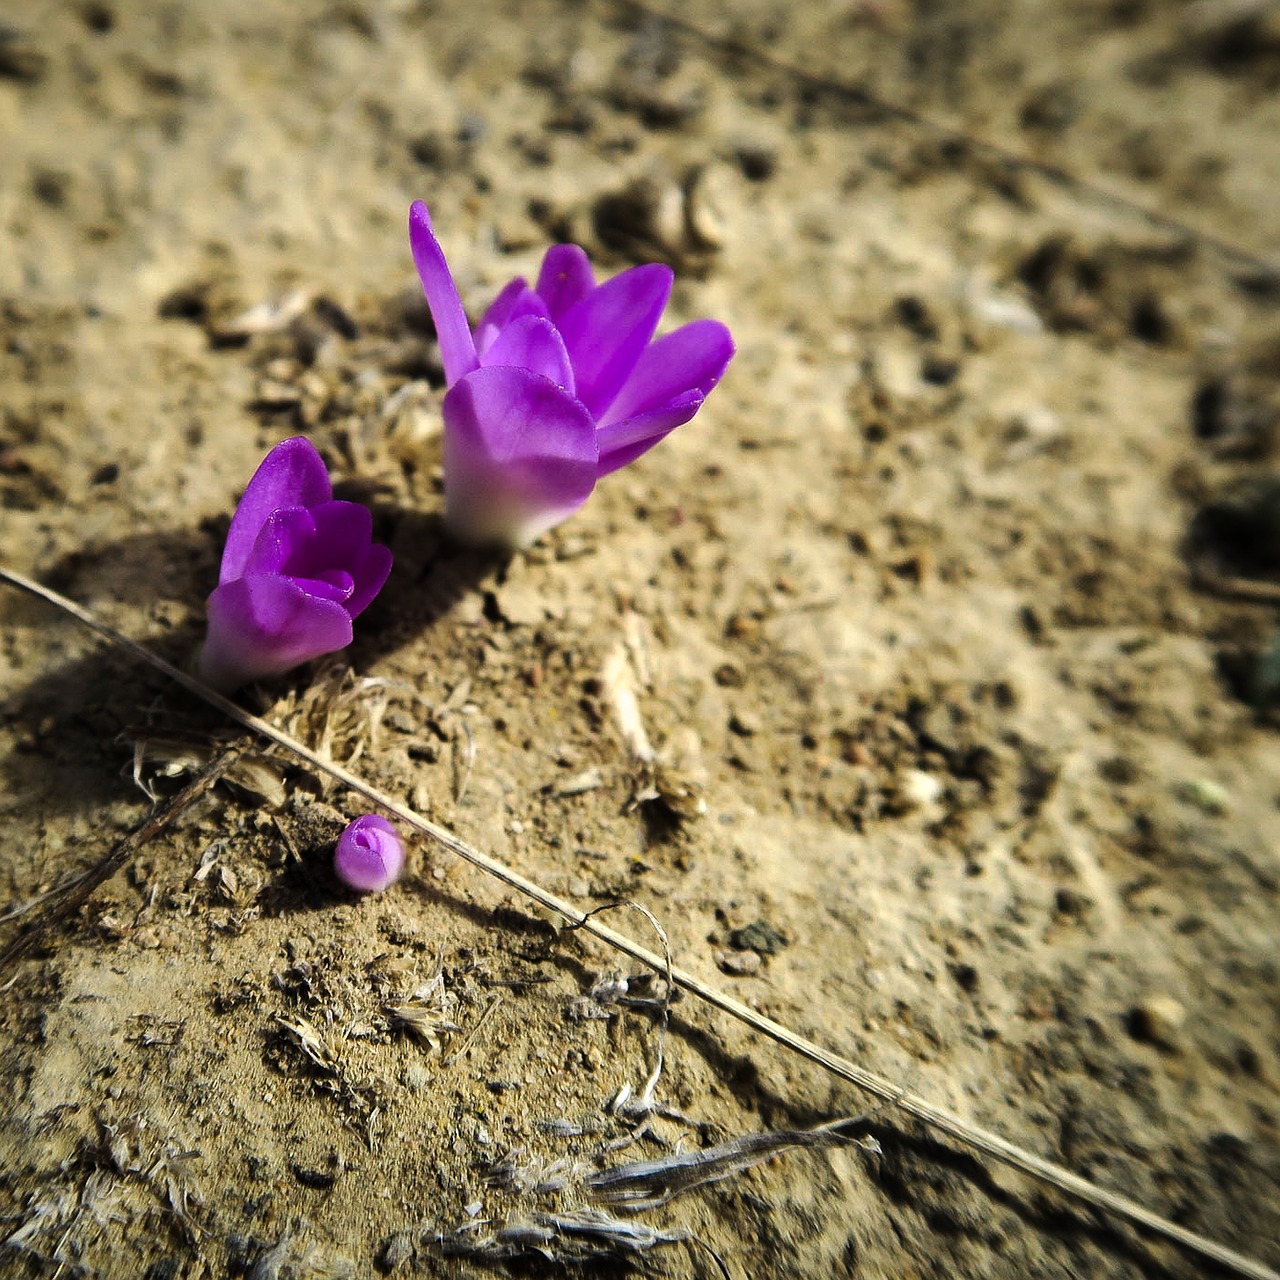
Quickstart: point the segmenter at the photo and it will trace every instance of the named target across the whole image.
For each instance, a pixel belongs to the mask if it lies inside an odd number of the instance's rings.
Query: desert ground
[[[1252,1260],[1280,1269],[1280,314],[1280,10],[1260,0],[843,0],[827,3],[444,0],[23,0],[0,26],[0,564],[50,586],[179,667],[197,650],[231,512],[263,454],[298,433],[322,450],[343,496],[368,502],[396,567],[346,652],[241,694],[241,702],[481,850],[655,950],[738,1000],[936,1105]],[[1232,1271],[974,1152],[713,1010],[418,835],[403,880],[381,896],[346,892],[330,868],[334,836],[369,804],[287,752],[254,740],[228,774],[0,972],[0,1274],[16,1276],[293,1278],[640,1272],[684,1277],[1195,1277]],[[442,365],[404,230],[410,200],[427,200],[472,318],[557,240],[583,244],[604,276],[649,260],[677,270],[668,326],[703,315],[730,325],[739,353],[705,409],[529,550],[506,558],[455,546],[442,531]],[[0,947],[10,947],[242,730],[164,676],[47,603],[0,584]],[[767,1132],[809,1130],[849,1117],[843,1134],[634,1206],[600,1196],[601,1173],[635,1162],[677,1162]]]

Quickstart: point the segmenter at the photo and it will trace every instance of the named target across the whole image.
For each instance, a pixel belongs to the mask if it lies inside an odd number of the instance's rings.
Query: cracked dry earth
[[[938,1104],[1210,1238],[1280,1268],[1280,812],[1277,469],[1280,261],[1280,28],[1274,4],[882,0],[808,6],[691,0],[669,15],[621,1],[28,2],[0,30],[0,555],[178,663],[195,647],[233,502],[267,448],[302,430],[323,450],[345,494],[371,501],[397,567],[348,654],[250,696],[269,717],[584,909],[634,901],[661,922],[677,964]],[[662,985],[421,840],[398,887],[363,901],[339,891],[327,859],[356,798],[278,753],[251,757],[0,977],[0,1271],[12,1276],[289,1277],[641,1270],[693,1276],[1203,1276],[1209,1264],[943,1141],[687,998],[673,1007],[655,1091]],[[527,554],[502,563],[451,547],[439,534],[441,366],[403,234],[409,200],[427,198],[473,314],[557,237],[582,241],[605,272],[660,258],[678,269],[672,321],[713,314],[732,326],[740,354],[708,408]],[[213,712],[48,606],[5,588],[0,596],[0,944],[144,819],[150,807],[235,734]],[[593,1191],[599,1170],[870,1113],[851,1140],[794,1150],[653,1207],[625,1211]],[[644,916],[622,908],[608,921],[656,946]]]

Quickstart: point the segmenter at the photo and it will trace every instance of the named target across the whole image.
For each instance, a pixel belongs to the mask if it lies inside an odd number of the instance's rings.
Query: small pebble
[[[406,1087],[415,1092],[420,1091],[429,1086],[432,1080],[432,1076],[425,1066],[417,1062],[412,1062],[405,1069],[402,1076],[402,1081]]]
[[[762,968],[763,960],[760,953],[750,950],[733,953],[723,952],[717,958],[717,962],[722,971],[728,974],[738,976],[750,976],[755,974]]]
[[[1134,1038],[1167,1050],[1178,1050],[1186,1014],[1184,1007],[1170,996],[1153,996],[1136,1005],[1129,1013],[1129,1029]]]
[[[781,931],[766,921],[758,920],[740,928],[733,929],[728,937],[729,945],[736,950],[770,956],[775,954],[787,945],[787,939]]]
[[[941,781],[932,775],[920,770],[910,769],[903,772],[898,781],[897,791],[898,797],[903,806],[909,810],[926,808],[938,802],[945,790]]]
[[[1193,805],[1204,813],[1213,816],[1223,816],[1230,810],[1229,793],[1216,783],[1206,779],[1188,779],[1178,784],[1175,790],[1179,798]]]

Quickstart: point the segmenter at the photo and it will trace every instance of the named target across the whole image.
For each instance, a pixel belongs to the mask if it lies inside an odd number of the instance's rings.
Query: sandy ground
[[[453,830],[586,909],[628,899],[653,911],[680,964],[905,1087],[1214,1239],[1280,1267],[1280,854],[1275,449],[1280,367],[1280,24],[1274,7],[1147,0],[682,4],[675,24],[624,2],[26,2],[0,34],[0,554],[178,662],[194,649],[235,498],[272,443],[305,430],[350,494],[371,499],[397,569],[342,663],[297,674],[248,700]],[[6,1275],[303,1277],[484,1274],[457,1253],[537,1214],[599,1208],[582,1183],[592,1170],[871,1111],[868,1099],[688,999],[675,1007],[647,1134],[607,1108],[624,1084],[641,1091],[659,1045],[653,987],[598,943],[556,932],[509,892],[420,841],[399,887],[366,901],[343,894],[329,870],[330,842],[357,800],[277,754],[214,791],[0,978],[0,1230]],[[707,409],[529,553],[497,564],[440,537],[439,364],[403,233],[409,200],[428,199],[472,313],[557,237],[580,240],[606,272],[658,257],[678,267],[672,321],[712,314],[731,324],[741,351]],[[687,1276],[1203,1276],[1204,1263],[992,1165],[881,1107],[860,1142],[789,1155],[626,1219],[655,1235],[637,1265]],[[165,795],[233,732],[216,715],[43,604],[0,593],[0,943],[18,934],[43,895],[101,859],[149,810],[133,776]],[[661,767],[644,769],[620,718],[632,698]],[[555,1259],[586,1246],[563,1232],[535,1240]],[[653,946],[653,931],[629,910],[611,921]]]

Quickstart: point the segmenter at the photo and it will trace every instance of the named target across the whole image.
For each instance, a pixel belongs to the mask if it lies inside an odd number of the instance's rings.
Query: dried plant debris
[[[597,1202],[634,1211],[654,1208],[685,1192],[739,1174],[774,1156],[798,1149],[813,1149],[860,1141],[875,1153],[879,1146],[868,1135],[869,1121],[866,1117],[848,1118],[808,1130],[780,1130],[744,1135],[700,1151],[679,1152],[650,1161],[631,1162],[592,1174],[583,1181],[583,1194]]]
[[[195,1214],[203,1202],[195,1177],[195,1168],[202,1154],[171,1137],[161,1139],[143,1115],[132,1115],[116,1119],[99,1118],[97,1139],[82,1145],[79,1157],[81,1165],[108,1171],[140,1182],[166,1207],[188,1238],[196,1237]]]
[[[458,995],[448,986],[443,967],[443,952],[437,954],[433,973],[423,982],[411,963],[388,955],[379,957],[369,966],[369,974],[376,987],[384,991],[409,989],[408,993],[382,1003],[381,1011],[391,1031],[405,1034],[433,1053],[439,1053],[446,1039],[462,1030],[455,1020],[459,1004]]]
[[[229,741],[170,735],[153,735],[143,729],[127,735],[134,738],[133,781],[154,803],[161,799],[156,784],[162,780],[188,777],[199,773],[227,746]],[[270,809],[280,808],[286,799],[285,780],[287,767],[283,762],[258,754],[243,754],[233,763],[222,780],[252,800]]]
[[[579,1160],[559,1159],[548,1161],[532,1158],[522,1163],[525,1152],[513,1150],[501,1160],[490,1166],[485,1176],[486,1184],[493,1188],[517,1196],[543,1198],[561,1194],[581,1184],[592,1172],[592,1166]]]
[[[558,1264],[632,1261],[654,1249],[688,1240],[689,1233],[680,1229],[664,1230],[613,1216],[599,1209],[583,1208],[558,1212],[534,1212],[528,1219],[509,1222],[491,1230],[485,1222],[469,1223],[436,1239],[437,1248],[445,1257],[462,1257],[489,1263],[536,1257]]]
[[[135,1186],[160,1205],[173,1229],[188,1243],[199,1239],[203,1203],[194,1170],[202,1155],[171,1136],[163,1138],[142,1114],[98,1119],[96,1134],[83,1140],[73,1155],[29,1194],[12,1230],[0,1240],[3,1248],[41,1265],[56,1267],[59,1273],[78,1276],[96,1274],[84,1261],[90,1245],[99,1241],[105,1228],[133,1218],[127,1188]]]
[[[637,1009],[661,1012],[681,997],[679,989],[669,989],[665,981],[648,970],[634,975],[625,975],[620,968],[612,967],[598,977],[585,995],[572,997],[565,1007],[564,1016],[571,1021],[606,1021],[614,1017],[620,1009]]]
[[[46,1267],[58,1266],[73,1277],[88,1274],[79,1259],[87,1233],[104,1226],[113,1220],[113,1211],[106,1207],[101,1191],[105,1179],[99,1177],[86,1180],[78,1193],[70,1188],[44,1189],[29,1193],[18,1225],[2,1242],[5,1249]]]
[[[686,1230],[659,1228],[616,1213],[636,1214],[663,1206],[678,1195],[737,1175],[775,1156],[799,1149],[816,1149],[855,1142],[871,1154],[880,1154],[879,1145],[869,1132],[870,1120],[860,1116],[805,1130],[781,1130],[745,1135],[696,1152],[679,1152],[654,1160],[630,1162],[595,1172],[583,1160],[522,1161],[515,1151],[491,1167],[486,1180],[491,1187],[523,1199],[563,1198],[596,1203],[571,1205],[554,1211],[532,1210],[496,1225],[480,1218],[448,1232],[432,1235],[425,1229],[416,1234],[423,1244],[429,1240],[443,1255],[490,1263],[537,1258],[559,1265],[609,1262],[628,1264],[657,1248],[694,1239]],[[388,1242],[382,1257],[389,1270],[417,1256],[413,1232],[403,1232]]]
[[[323,1074],[336,1076],[339,1072],[340,1050],[338,1043],[332,1036],[326,1036],[305,1018],[299,1017],[292,1019],[277,1015],[276,1022],[290,1044],[301,1054],[302,1058]]]
[[[333,1095],[353,1126],[361,1133],[369,1147],[373,1149],[381,1129],[384,1083],[376,1078],[362,1076],[348,1066],[345,1057],[345,1038],[331,1029],[326,1034],[304,1017],[287,1018],[277,1014],[276,1022],[280,1033],[278,1045],[286,1051],[284,1055],[277,1054],[275,1060],[280,1069],[288,1071],[291,1059],[309,1071],[315,1088],[320,1092]]]
[[[452,744],[455,792],[464,792],[476,749],[466,719],[473,709],[468,702],[471,680],[463,680],[444,701],[435,704],[405,682],[381,678],[357,678],[350,669],[335,661],[321,669],[307,686],[290,690],[277,706],[273,718],[287,733],[299,738],[318,753],[352,769],[366,753],[375,754],[385,747],[388,732],[415,762],[436,762],[443,744]],[[309,787],[326,796],[337,789],[328,775],[315,775]]]
[[[384,1005],[383,1011],[393,1029],[403,1032],[433,1052],[440,1053],[443,1040],[463,1029],[448,1016],[456,1006],[456,998],[445,989],[442,975],[438,976],[414,991],[401,1003]]]
[[[644,686],[642,673],[638,670],[634,655],[620,642],[611,652],[602,667],[597,681],[602,699],[611,707],[620,736],[634,760],[640,764],[651,764],[657,755],[651,744],[640,710],[637,691]]]
[[[433,1055],[443,1053],[450,1039],[462,1031],[459,1012],[463,999],[445,974],[442,951],[425,980],[412,959],[384,952],[353,972],[338,950],[324,949],[313,955],[299,939],[291,964],[273,975],[272,985],[295,1005],[288,1013],[276,1013],[268,1055],[281,1072],[309,1079],[316,1091],[331,1094],[371,1145],[380,1127],[387,1085],[376,1073],[381,1062],[372,1046],[385,1045],[398,1036],[409,1038]],[[482,1016],[469,1034],[473,1036],[486,1018]],[[470,1036],[461,1036],[464,1049]]]
[[[276,1243],[266,1243],[256,1240],[236,1240],[232,1242],[232,1274],[248,1280],[350,1280],[357,1275],[355,1264],[345,1257],[329,1253],[304,1237],[310,1226],[304,1219],[292,1223]]]
[[[422,700],[415,690],[385,679],[357,677],[341,662],[330,662],[304,687],[292,689],[277,709],[277,720],[288,733],[303,740],[317,752],[352,768],[367,750],[376,750],[381,742],[383,720],[394,703],[420,705]]]

